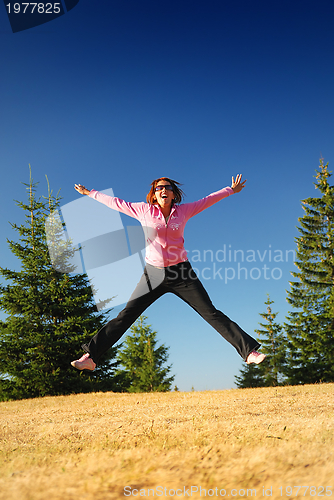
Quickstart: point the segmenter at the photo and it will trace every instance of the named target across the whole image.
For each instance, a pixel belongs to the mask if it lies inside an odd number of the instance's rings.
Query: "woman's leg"
[[[232,345],[233,345],[242,358],[246,361],[249,354],[253,351],[260,347],[259,343],[245,332],[233,321],[220,311],[215,308],[210,299],[208,294],[202,284],[189,264],[189,269],[182,282],[171,286],[171,291],[181,298],[193,308],[197,312]]]
[[[100,357],[121,338],[126,331],[151,304],[166,292],[161,279],[161,271],[152,270],[150,265],[149,273],[145,270],[137,286],[125,307],[118,315],[118,316],[110,321],[100,329],[96,335],[86,344],[82,345],[83,350],[91,355],[90,356],[96,364]]]

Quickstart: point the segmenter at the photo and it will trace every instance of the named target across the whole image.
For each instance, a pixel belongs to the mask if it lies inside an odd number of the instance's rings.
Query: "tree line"
[[[0,400],[4,400],[95,391],[143,392],[158,391],[169,391],[175,376],[170,375],[172,365],[167,365],[169,348],[164,345],[158,346],[157,334],[146,322],[147,318],[143,315],[131,328],[123,343],[110,349],[99,362],[95,372],[80,372],[70,367],[70,360],[78,358],[78,347],[105,324],[111,309],[101,312],[97,311],[91,285],[86,274],[76,273],[70,263],[76,250],[69,244],[61,250],[62,266],[68,272],[59,272],[52,265],[45,230],[45,224],[49,215],[60,207],[60,195],[54,195],[48,184],[48,196],[37,198],[38,183],[34,183],[30,173],[30,181],[26,184],[27,202],[15,201],[25,214],[25,222],[20,225],[10,223],[18,235],[17,241],[7,240],[10,250],[21,261],[21,269],[16,271],[0,267],[0,275],[6,284],[0,284],[0,309],[6,313],[6,319],[0,322]],[[302,384],[334,381],[334,187],[329,184],[331,174],[321,158],[315,177],[315,186],[320,195],[302,200],[304,214],[299,220],[296,257],[297,271],[292,273],[295,280],[290,283],[287,299],[292,309],[283,325],[276,322],[277,313],[272,308],[274,301],[267,297],[266,312],[260,313],[263,320],[256,332],[267,359],[261,365],[246,365],[235,378],[238,388]],[[56,245],[63,245],[57,226],[52,237]]]
[[[329,183],[331,173],[322,158],[316,171],[314,184],[319,193],[318,197],[310,197],[301,201],[304,215],[299,218],[298,235],[295,239],[297,248],[295,264],[298,270],[291,273],[295,280],[290,282],[290,288],[287,292],[287,300],[291,307],[285,322],[281,325],[276,321],[277,313],[272,310],[273,301],[268,295],[266,303],[267,311],[260,314],[264,321],[260,324],[261,328],[255,331],[262,346],[261,351],[267,354],[267,359],[260,365],[248,365],[240,370],[240,374],[235,377],[238,388],[321,383],[334,382],[334,186]]]

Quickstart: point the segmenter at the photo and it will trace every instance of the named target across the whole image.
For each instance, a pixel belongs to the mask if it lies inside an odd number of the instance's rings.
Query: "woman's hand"
[[[79,184],[75,184],[74,187],[76,191],[83,195],[89,195],[90,191],[83,186],[84,185]]]
[[[235,181],[233,175],[232,178],[232,183],[231,187],[235,194],[241,191],[245,186],[246,180],[242,182],[241,183],[242,174],[237,174]]]

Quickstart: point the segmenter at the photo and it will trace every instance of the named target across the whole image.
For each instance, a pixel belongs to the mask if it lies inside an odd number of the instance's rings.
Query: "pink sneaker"
[[[79,370],[83,370],[85,369],[89,370],[94,371],[96,367],[96,365],[93,360],[89,357],[90,355],[89,353],[85,353],[79,360],[71,361],[71,365]]]
[[[253,364],[251,363],[260,364],[266,357],[266,355],[262,353],[260,353],[256,351],[252,351],[248,356],[246,362],[248,364]]]

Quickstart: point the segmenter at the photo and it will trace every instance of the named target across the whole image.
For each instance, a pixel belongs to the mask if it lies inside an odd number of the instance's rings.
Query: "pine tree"
[[[122,350],[118,353],[117,359],[125,369],[117,371],[119,376],[123,376],[125,389],[129,392],[162,392],[169,391],[175,376],[168,376],[172,366],[163,367],[168,358],[168,348],[164,345],[157,347],[156,332],[151,329],[151,325],[146,324],[147,317],[141,316],[130,329],[132,335],[128,335],[122,345]]]
[[[286,340],[284,335],[282,326],[275,322],[278,313],[273,312],[271,306],[273,303],[268,294],[266,303],[268,311],[260,314],[266,321],[266,323],[259,323],[262,329],[256,329],[258,343],[261,343],[261,352],[267,356],[264,362],[258,365],[253,364],[243,367],[240,371],[241,376],[235,376],[236,384],[238,388],[256,387],[264,387],[281,385],[284,381],[283,371],[284,372],[286,353]]]
[[[50,190],[48,196],[42,199],[36,197],[37,183],[33,182],[30,171],[30,183],[26,184],[28,193],[28,203],[16,201],[17,205],[25,211],[25,221],[22,225],[10,224],[18,234],[18,241],[7,240],[12,253],[21,261],[21,271],[16,271],[0,268],[0,275],[8,284],[0,286],[0,309],[6,313],[6,319],[0,322],[0,400],[34,397],[49,395],[57,395],[100,390],[111,390],[115,388],[115,379],[111,378],[117,364],[111,359],[116,355],[116,350],[111,350],[101,363],[96,371],[87,375],[70,367],[70,361],[77,358],[80,351],[80,345],[95,331],[100,328],[105,320],[105,315],[96,312],[92,291],[87,276],[82,274],[61,273],[53,269],[49,255],[45,230],[45,222],[49,214],[59,206],[60,198],[54,196]],[[71,250],[67,249],[67,256],[71,255]]]
[[[265,386],[264,380],[260,372],[259,365],[251,364],[243,366],[240,370],[240,376],[235,375],[236,384],[238,388],[250,388],[261,387]]]
[[[299,220],[300,225],[298,229],[300,236],[296,238],[297,248],[297,258],[296,265],[300,271],[291,273],[298,281],[290,282],[291,289],[288,293],[288,301],[294,309],[289,315],[286,327],[289,343],[289,361],[286,371],[289,383],[296,384],[303,383],[334,382],[334,258],[334,187],[329,184],[331,174],[321,158],[319,167],[316,171],[316,177],[315,187],[320,193],[320,197],[312,197],[302,200],[303,208],[305,213]]]
[[[275,320],[278,314],[273,312],[271,306],[273,303],[268,294],[266,303],[267,307],[267,312],[259,314],[266,320],[266,323],[259,323],[262,328],[254,331],[258,334],[258,340],[261,345],[261,352],[267,355],[266,360],[258,366],[259,372],[263,380],[265,386],[274,386],[281,385],[284,380],[283,374],[285,365],[286,353],[286,339],[283,333],[283,328]]]

